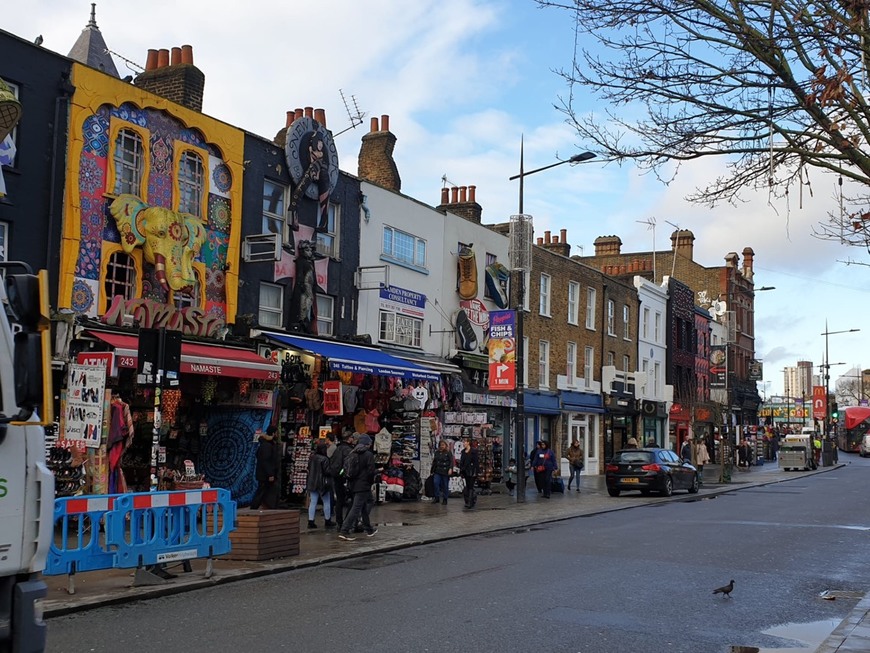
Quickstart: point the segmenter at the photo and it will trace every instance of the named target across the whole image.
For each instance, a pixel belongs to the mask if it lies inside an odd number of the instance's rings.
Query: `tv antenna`
[[[447,173],[443,174],[441,180],[444,188],[449,187],[447,186],[454,187],[458,187],[458,185],[447,178],[446,174]]]
[[[675,266],[677,254],[676,245],[676,241],[674,241],[674,249],[672,259],[672,268],[671,277],[673,277],[675,272]],[[672,222],[665,220],[666,223],[671,226],[678,231],[681,230],[680,226]]]
[[[355,95],[350,95],[350,101],[345,95],[342,89],[338,89],[340,94],[350,121],[350,126],[341,131],[340,131],[333,135],[333,138],[361,125],[365,116],[365,113],[360,111]],[[353,109],[350,108],[352,104]]]

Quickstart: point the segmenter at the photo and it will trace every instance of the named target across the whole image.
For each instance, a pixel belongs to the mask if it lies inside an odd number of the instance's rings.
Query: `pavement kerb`
[[[372,539],[332,553],[305,558],[286,558],[264,563],[262,569],[222,570],[210,578],[178,578],[177,582],[151,586],[124,589],[80,599],[73,595],[65,601],[44,600],[44,615],[47,619],[101,607],[152,599],[225,584],[362,557],[376,553],[387,553],[442,541],[448,541],[489,533],[508,532],[543,524],[631,509],[673,501],[696,501],[707,497],[720,495],[746,488],[782,483],[833,470],[843,466],[838,464],[833,466],[783,477],[741,481],[709,487],[705,485],[698,494],[664,497],[645,497],[629,504],[606,506],[575,506],[571,513],[548,515],[530,512],[525,519],[523,513],[510,513],[514,520],[509,523],[491,527],[474,520],[465,530],[405,539]]]

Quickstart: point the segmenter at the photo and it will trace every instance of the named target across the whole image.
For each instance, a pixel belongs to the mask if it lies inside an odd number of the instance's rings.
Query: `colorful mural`
[[[58,305],[95,317],[104,314],[114,301],[106,289],[126,284],[126,299],[139,298],[170,305],[180,293],[187,293],[186,301],[224,323],[233,323],[237,303],[240,238],[241,185],[244,135],[237,129],[84,66],[73,64],[73,78],[76,89],[71,108],[71,140]],[[126,255],[121,261],[129,268],[119,282],[119,257]]]

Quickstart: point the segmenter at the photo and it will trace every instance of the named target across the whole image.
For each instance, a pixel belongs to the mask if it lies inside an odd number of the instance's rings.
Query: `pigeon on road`
[[[729,584],[718,588],[713,591],[713,594],[723,594],[723,596],[730,598],[730,594],[734,588],[734,580],[732,579]]]

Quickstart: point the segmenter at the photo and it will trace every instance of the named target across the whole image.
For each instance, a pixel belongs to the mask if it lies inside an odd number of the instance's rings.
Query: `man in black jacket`
[[[358,444],[348,456],[344,466],[346,473],[348,485],[348,490],[353,496],[353,502],[350,510],[340,528],[339,539],[346,541],[356,540],[350,534],[356,523],[358,518],[362,518],[362,524],[367,536],[371,537],[377,533],[377,529],[372,527],[369,516],[374,502],[371,490],[375,478],[376,470],[374,454],[371,449],[372,441],[370,435],[364,434],[359,437]]]
[[[354,433],[345,433],[342,437],[330,459],[330,466],[334,483],[334,488],[335,500],[333,506],[336,522],[340,526],[342,525],[344,516],[347,499],[350,495],[346,478],[343,472],[346,460],[353,450],[353,445]]]
[[[275,441],[276,427],[270,426],[265,434],[259,435],[259,443],[256,455],[256,469],[255,474],[258,485],[250,506],[254,510],[260,509],[261,504],[268,509],[276,509],[277,503],[279,486],[278,477],[280,466],[280,445]]]

